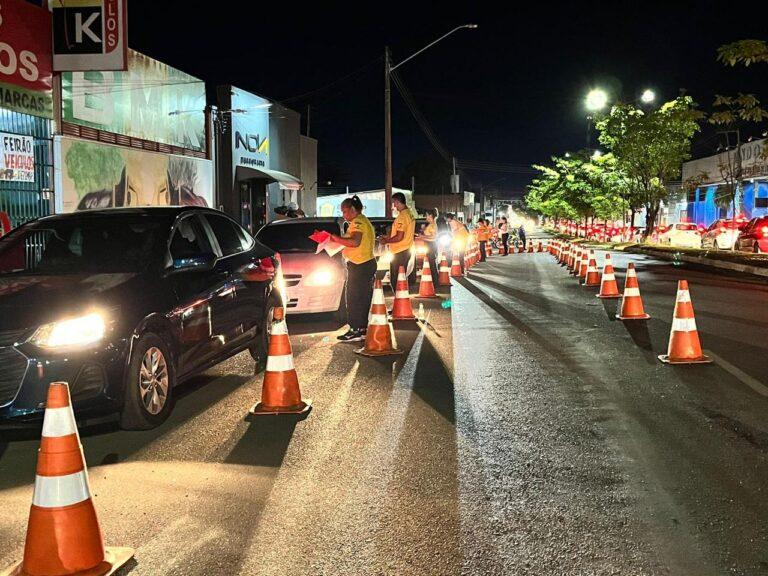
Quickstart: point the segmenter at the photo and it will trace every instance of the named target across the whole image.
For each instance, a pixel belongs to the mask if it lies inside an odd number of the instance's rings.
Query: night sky
[[[320,178],[332,173],[337,184],[349,184],[352,191],[383,186],[383,47],[390,45],[396,63],[454,27],[468,22],[478,23],[478,30],[461,30],[399,69],[402,78],[445,148],[460,159],[522,165],[546,161],[550,155],[584,147],[586,126],[583,98],[590,86],[604,87],[616,98],[634,101],[647,86],[668,100],[684,89],[707,111],[715,93],[753,92],[767,98],[768,65],[731,69],[716,62],[716,49],[721,44],[742,38],[768,38],[764,9],[758,3],[732,2],[660,3],[645,1],[630,4],[577,2],[564,5],[536,1],[525,7],[513,3],[505,9],[476,4],[467,10],[437,3],[381,4],[387,15],[376,14],[373,3],[335,7],[324,1],[309,9],[296,4],[231,1],[195,3],[179,0],[129,0],[129,35],[131,47],[216,85],[229,83],[282,102],[302,113],[312,106],[311,135],[319,140]],[[393,87],[393,151],[396,177],[407,163],[435,154]],[[522,190],[526,177],[496,173],[469,173],[473,183],[497,181],[508,190]],[[697,157],[715,152],[716,138],[707,132],[694,146]]]

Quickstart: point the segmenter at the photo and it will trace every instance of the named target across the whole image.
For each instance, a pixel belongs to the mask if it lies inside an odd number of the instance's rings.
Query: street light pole
[[[384,208],[385,212],[384,217],[388,216],[387,211],[391,210],[392,196],[392,162],[391,107],[391,89],[390,85],[391,63],[389,47],[385,47],[385,121],[385,140],[384,145],[385,151],[385,203]]]

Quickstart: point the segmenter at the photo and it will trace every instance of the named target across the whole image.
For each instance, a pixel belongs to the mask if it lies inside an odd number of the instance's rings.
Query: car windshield
[[[101,218],[94,217],[57,219],[38,222],[22,227],[0,240],[0,274],[19,272],[43,274],[120,273],[131,273],[143,271],[161,252],[161,232],[163,221],[140,215],[120,215]]]
[[[279,253],[300,252],[316,253],[317,243],[308,237],[316,230],[325,231],[336,234],[340,234],[339,225],[334,222],[302,222],[296,221],[289,224],[278,224],[265,226],[257,233],[256,238],[264,245]]]

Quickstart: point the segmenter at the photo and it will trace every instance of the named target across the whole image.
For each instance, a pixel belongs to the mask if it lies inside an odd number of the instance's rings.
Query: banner
[[[151,152],[66,137],[56,137],[55,156],[57,200],[61,201],[56,211],[69,212],[88,209],[129,206],[163,206],[174,205],[213,206],[213,166],[210,160]]]
[[[32,137],[0,132],[0,181],[35,182],[34,163],[34,142]]]
[[[17,112],[48,118],[53,118],[52,95],[51,28],[51,21],[49,12],[22,0],[3,0],[0,4],[0,107]]]
[[[50,0],[53,25],[53,65],[55,71],[125,70],[127,66],[127,0]]]
[[[205,113],[206,99],[205,82],[137,52],[130,50],[127,72],[100,71],[96,72],[68,72],[62,74],[62,121],[114,133],[203,152],[206,148],[205,125]]]
[[[233,167],[240,166],[255,168],[270,168],[269,151],[269,123],[270,103],[266,99],[233,87],[231,98],[231,119],[233,144]]]

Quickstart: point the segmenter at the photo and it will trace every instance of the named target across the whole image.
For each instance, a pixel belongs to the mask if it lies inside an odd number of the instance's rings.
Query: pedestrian
[[[373,286],[377,265],[374,256],[375,232],[370,220],[362,213],[363,205],[358,195],[342,200],[341,209],[344,220],[349,223],[346,234],[342,236],[331,234],[330,240],[344,246],[342,253],[346,264],[347,279],[346,301],[349,329],[346,333],[337,337],[339,341],[349,342],[362,340],[366,337],[368,319],[373,291]]]
[[[446,220],[450,227],[452,235],[451,249],[452,253],[451,259],[458,259],[459,261],[462,273],[464,272],[464,261],[465,251],[469,237],[469,234],[466,226],[457,219],[454,214],[450,213],[446,215]]]
[[[526,248],[526,233],[524,227],[525,226],[521,223],[518,229],[518,236],[521,242],[522,242],[522,247],[524,251]]]
[[[508,222],[506,217],[501,217],[500,221],[499,230],[501,238],[502,248],[504,257],[505,255],[506,257],[509,253],[508,243],[509,239]]]
[[[427,249],[426,257],[428,258],[431,274],[435,279],[437,276],[437,255],[438,249],[437,242],[438,228],[437,224],[438,212],[437,208],[426,210],[426,217],[427,223],[420,238],[425,242]]]
[[[490,227],[488,221],[483,218],[479,218],[477,226],[477,236],[479,244],[480,262],[486,262],[486,247],[490,237]]]
[[[406,203],[405,194],[398,192],[392,195],[393,206],[398,213],[392,227],[391,236],[380,238],[381,245],[388,245],[392,256],[390,267],[390,286],[395,293],[399,269],[402,265],[407,274],[413,244],[414,246],[416,221]]]

